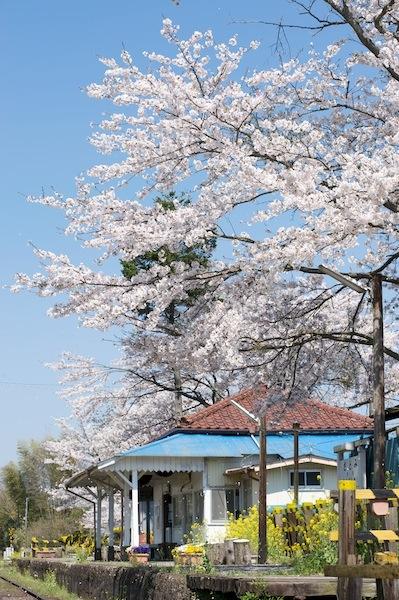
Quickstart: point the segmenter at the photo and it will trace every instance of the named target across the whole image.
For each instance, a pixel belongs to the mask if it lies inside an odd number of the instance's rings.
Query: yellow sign
[[[378,542],[390,541],[395,542],[399,540],[399,536],[397,535],[395,531],[389,530],[370,530],[370,533],[376,538]]]
[[[338,482],[338,486],[339,490],[345,491],[352,490],[356,490],[356,481],[354,480],[341,480]]]

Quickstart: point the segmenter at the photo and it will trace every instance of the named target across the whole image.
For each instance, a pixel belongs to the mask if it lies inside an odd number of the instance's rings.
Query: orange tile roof
[[[301,430],[310,431],[372,431],[373,427],[372,419],[344,408],[336,407],[314,399],[310,399],[302,401],[276,404],[266,413],[267,431],[291,431],[293,422],[299,422]],[[266,387],[246,390],[218,402],[182,419],[178,429],[182,430],[213,431],[218,432],[223,431],[227,432],[231,431],[253,433],[257,432],[257,424],[231,401],[236,402],[249,412],[254,413],[257,405],[267,392]]]

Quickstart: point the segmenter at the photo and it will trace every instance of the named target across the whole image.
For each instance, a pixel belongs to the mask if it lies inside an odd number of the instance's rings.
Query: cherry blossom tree
[[[267,381],[274,389],[303,390],[366,392],[368,388],[372,324],[368,286],[373,274],[379,273],[387,290],[385,297],[387,377],[393,391],[398,380],[396,327],[399,192],[398,129],[399,90],[398,1],[326,0],[333,16],[319,17],[313,11],[313,3],[303,5],[321,29],[342,24],[357,37],[357,45],[338,40],[319,54],[311,49],[306,57],[289,60],[267,70],[245,68],[248,53],[257,51],[257,42],[241,48],[235,35],[225,43],[216,43],[211,31],[193,33],[187,40],[179,37],[179,28],[166,18],[161,33],[172,49],[167,54],[146,53],[148,66],[142,71],[126,50],[120,60],[102,59],[105,68],[104,81],[87,87],[89,97],[112,104],[115,110],[101,122],[90,143],[106,158],[78,180],[75,197],[45,196],[32,200],[64,211],[68,223],[64,233],[83,238],[83,246],[101,251],[104,264],[116,258],[128,263],[157,250],[159,259],[127,277],[84,264],[75,265],[67,256],[36,250],[44,269],[33,276],[18,274],[16,289],[33,288],[39,295],[62,298],[52,307],[51,316],[78,315],[83,325],[103,330],[113,327],[140,332],[135,338],[144,347],[151,336],[152,351],[158,354],[154,369],[169,361],[187,373],[188,390],[208,385],[214,373],[219,373],[223,384],[235,377]],[[156,336],[164,326],[164,314],[177,299],[187,307],[172,335]],[[193,201],[167,210],[153,199],[171,190],[188,189]],[[366,287],[362,295],[325,277],[321,263],[341,272]],[[178,259],[181,247],[211,246],[216,250],[208,261]],[[128,336],[124,345],[123,368],[141,378],[146,353],[139,368],[130,369],[129,362],[135,354]],[[190,306],[190,295],[200,287],[202,296]],[[158,249],[165,248],[177,258],[171,261]],[[139,316],[148,305],[152,307],[145,320]],[[154,383],[151,375],[142,379]]]

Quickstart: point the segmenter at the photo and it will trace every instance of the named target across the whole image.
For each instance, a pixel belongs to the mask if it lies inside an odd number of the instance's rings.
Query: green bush
[[[335,563],[337,559],[337,544],[330,541],[329,533],[338,528],[338,516],[333,509],[333,503],[328,500],[319,500],[313,505],[306,503],[302,508],[291,504],[284,508],[277,509],[268,515],[267,524],[268,558],[270,562],[277,562],[281,563],[291,561],[298,574],[321,573],[325,565]],[[252,553],[258,553],[258,508],[254,506],[236,519],[230,514],[227,529],[227,538],[244,538],[249,539]],[[275,518],[278,514],[281,527],[275,524]],[[294,543],[289,541],[295,539]]]
[[[259,515],[257,506],[252,506],[247,513],[242,514],[236,519],[230,513],[227,528],[227,538],[235,538],[248,539],[250,543],[251,552],[256,555],[258,551],[258,525]],[[268,551],[269,559],[281,562],[286,559],[285,545],[285,541],[282,529],[275,526],[273,518],[270,514],[267,519],[267,533]]]

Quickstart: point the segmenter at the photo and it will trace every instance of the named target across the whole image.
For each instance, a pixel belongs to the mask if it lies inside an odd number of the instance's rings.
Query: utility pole
[[[298,506],[299,500],[299,433],[300,425],[298,422],[294,422],[292,426],[294,439],[294,479],[293,483],[294,485],[294,501],[297,507]]]
[[[372,297],[373,319],[373,402],[374,424],[374,442],[373,446],[374,464],[374,479],[373,484],[376,489],[383,489],[385,485],[385,405],[384,382],[384,352],[383,329],[383,309],[382,286],[382,276],[378,273],[372,274]]]
[[[258,497],[259,519],[259,529],[258,564],[265,564],[267,560],[267,478],[266,457],[267,453],[266,434],[266,417],[264,414],[260,417],[259,424],[259,493]]]
[[[29,498],[30,497],[26,497],[25,502],[25,512],[24,519],[25,539],[25,548],[27,548],[28,541],[27,538],[28,518]]]
[[[320,265],[318,270],[330,276],[359,293],[371,292],[371,296],[373,320],[373,401],[372,410],[374,422],[373,465],[374,474],[373,481],[374,488],[382,490],[385,486],[385,450],[386,442],[385,419],[384,365],[383,304],[382,279],[381,273],[371,272],[371,290],[367,290],[355,283],[347,277],[328,268]]]

